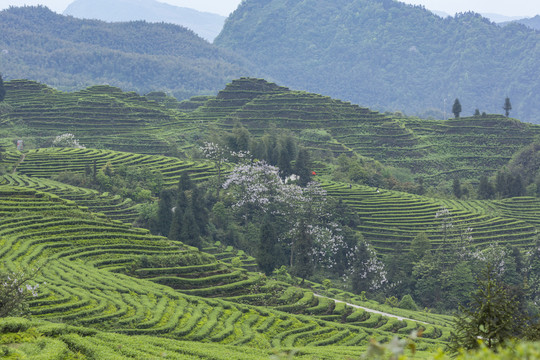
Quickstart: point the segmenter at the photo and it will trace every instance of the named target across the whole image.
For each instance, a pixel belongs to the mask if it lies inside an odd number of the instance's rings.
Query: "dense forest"
[[[166,91],[179,98],[185,98],[197,94],[214,93],[224,86],[232,78],[255,72],[249,62],[226,50],[216,48],[184,27],[162,23],[148,23],[141,21],[122,23],[109,23],[93,20],[82,20],[57,14],[44,7],[14,7],[0,12],[0,30],[3,35],[0,41],[0,57],[4,79],[28,78],[46,83],[59,89],[68,90],[80,89],[95,84],[108,84],[144,93],[155,90]]]
[[[408,5],[394,0],[366,0],[323,2],[317,1],[249,0],[243,2],[227,20],[223,30],[214,43],[221,47],[233,50],[260,65],[265,72],[284,85],[324,94],[381,110],[396,110],[438,118],[448,115],[454,98],[461,99],[464,114],[472,115],[476,109],[490,113],[501,113],[506,95],[513,99],[513,115],[525,121],[538,122],[540,103],[538,83],[529,75],[536,73],[540,56],[538,44],[540,35],[534,30],[516,23],[501,27],[475,13],[465,13],[443,19],[421,7]]]

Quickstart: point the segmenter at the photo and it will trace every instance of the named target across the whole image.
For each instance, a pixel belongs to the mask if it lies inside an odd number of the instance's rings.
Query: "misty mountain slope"
[[[468,13],[452,18],[443,19],[422,7],[408,5],[392,0],[337,0],[333,2],[288,0],[245,0],[227,20],[223,30],[214,43],[219,46],[230,49],[260,65],[264,71],[285,86],[315,92],[382,110],[403,110],[408,113],[424,113],[428,111],[442,117],[444,111],[449,115],[454,98],[459,98],[463,107],[463,116],[472,115],[475,109],[492,113],[502,113],[505,96],[511,97],[513,107],[512,116],[528,121],[537,122],[540,109],[540,85],[536,80],[540,65],[540,34],[516,23],[502,28],[477,14]]]
[[[540,15],[536,15],[535,17],[529,18],[520,19],[512,21],[501,23],[499,24],[502,25],[507,25],[513,23],[518,23],[529,27],[538,31],[540,31]]]
[[[93,20],[82,20],[57,14],[44,7],[21,7],[0,11],[0,57],[1,71],[5,79],[27,78],[45,83],[62,90],[74,90],[97,84],[106,84],[141,93],[157,90],[169,92],[180,98],[186,98],[192,95],[216,92],[232,79],[255,72],[249,62],[228,51],[213,46],[184,27],[165,23],[153,24],[142,21],[122,23],[109,23]]]
[[[85,19],[95,19],[113,22],[143,20],[151,22],[163,22],[181,25],[192,30],[200,36],[211,42],[218,35],[222,28],[225,20],[223,16],[183,7],[179,7],[152,0],[75,0],[66,9],[63,14]]]

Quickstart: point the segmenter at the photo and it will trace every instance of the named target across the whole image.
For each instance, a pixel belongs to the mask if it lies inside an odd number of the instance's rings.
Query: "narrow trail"
[[[26,156],[26,155],[27,154],[23,153],[17,164],[15,166],[12,173],[15,174],[19,165],[23,162]]]
[[[346,305],[351,307],[365,310],[367,312],[384,315],[383,316],[395,318],[401,321],[403,320],[407,320],[424,324],[431,325],[433,325],[432,324],[422,321],[395,315],[368,308],[353,304],[343,301],[331,298],[317,294],[313,293],[317,297],[326,298],[334,301],[340,303],[345,303]]]

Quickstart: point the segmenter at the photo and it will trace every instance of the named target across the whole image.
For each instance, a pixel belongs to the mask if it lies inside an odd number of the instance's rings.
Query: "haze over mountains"
[[[162,22],[171,23],[184,26],[192,30],[200,36],[211,42],[218,35],[222,28],[225,20],[224,16],[211,13],[203,12],[188,8],[175,6],[153,0],[76,0],[66,8],[63,14],[85,19],[94,19],[112,22],[140,20],[145,20],[149,22]]]
[[[476,109],[490,113],[500,113],[505,97],[509,96],[513,101],[513,116],[533,122],[540,110],[540,86],[532,74],[538,74],[540,59],[540,34],[517,23],[502,28],[477,14],[469,13],[452,18],[442,19],[422,7],[408,5],[395,1],[356,0],[352,1],[341,0],[329,3],[275,0],[270,2],[259,0],[247,0],[229,17],[222,32],[214,42],[218,46],[230,49],[258,64],[267,73],[286,86],[308,90],[380,109],[403,110],[407,113],[425,113],[429,109],[448,112],[455,98],[460,98],[464,114],[472,115]]]
[[[249,62],[227,50],[213,46],[186,28],[172,24],[143,22],[109,23],[93,20],[83,20],[57,14],[44,7],[21,7],[0,11],[0,30],[4,36],[0,37],[0,57],[1,69],[4,79],[26,78],[39,81],[62,90],[74,90],[97,84],[108,84],[120,87],[125,90],[136,91],[143,94],[154,90],[167,91],[180,99],[194,95],[215,93],[231,79],[248,74],[258,73]]]
[[[540,87],[534,74],[538,74],[540,54],[538,32],[514,22],[502,28],[477,14],[469,13],[443,19],[424,8],[393,1],[360,0],[323,3],[313,1],[247,0],[228,18],[225,27],[212,46],[187,29],[170,25],[142,23],[116,24],[65,17],[37,8],[14,8],[0,13],[6,37],[0,39],[2,73],[6,79],[27,78],[40,81],[63,90],[75,90],[91,85],[104,83],[143,93],[155,90],[163,90],[181,99],[194,95],[215,93],[231,80],[243,76],[263,77],[294,89],[311,91],[385,111],[403,111],[409,115],[440,118],[451,116],[451,107],[455,98],[459,98],[463,107],[462,116],[472,115],[476,111],[501,114],[505,96],[510,97],[513,108],[510,115],[525,121],[539,122],[537,115],[540,110]],[[139,10],[161,3],[151,0],[142,0],[132,10],[133,16],[154,11]],[[126,15],[124,0],[115,0],[109,9],[117,8]],[[67,12],[75,12],[75,6],[89,5],[87,0],[77,0]],[[95,18],[106,16],[96,11]]]

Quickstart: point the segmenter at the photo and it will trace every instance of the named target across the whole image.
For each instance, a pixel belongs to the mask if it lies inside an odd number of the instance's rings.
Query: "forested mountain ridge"
[[[537,73],[540,59],[539,33],[522,25],[512,24],[502,28],[477,14],[467,13],[443,19],[421,7],[408,5],[392,0],[379,1],[365,0],[326,2],[286,0],[247,0],[227,20],[223,30],[214,43],[219,46],[233,50],[260,65],[263,70],[283,85],[315,92],[378,109],[401,110],[410,113],[432,114],[439,118],[449,113],[451,103],[456,97],[461,100],[465,114],[472,114],[476,108],[489,113],[501,113],[505,97],[509,96],[513,101],[513,116],[529,122],[538,122],[540,84],[529,75]]]
[[[14,7],[0,12],[0,30],[3,35],[0,41],[0,57],[4,79],[27,78],[45,83],[62,90],[74,90],[97,84],[108,84],[143,93],[155,90],[166,91],[181,99],[197,94],[215,93],[233,78],[255,72],[251,64],[229,51],[216,48],[184,27],[165,23],[153,24],[142,21],[122,23],[109,23],[93,20],[83,20],[56,14],[44,7]]]
[[[540,31],[540,15],[536,15],[536,16],[529,18],[519,19],[517,20],[500,23],[500,25],[507,25],[513,23],[517,23],[522,24],[538,31]]]
[[[153,0],[143,0],[135,1],[117,0],[113,1],[109,0],[92,1],[86,0],[76,0],[71,3],[62,14],[87,19],[95,19],[107,21],[130,21],[143,20],[151,22],[166,22],[184,26],[192,30],[205,39],[211,42],[218,35],[222,27],[226,17],[212,13],[202,12],[188,8],[175,6]]]

